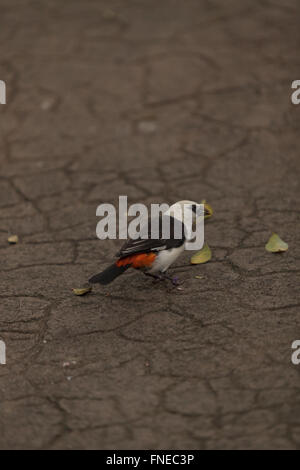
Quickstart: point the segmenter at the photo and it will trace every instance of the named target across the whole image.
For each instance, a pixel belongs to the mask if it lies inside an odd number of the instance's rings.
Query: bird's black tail
[[[110,283],[117,277],[123,273],[127,270],[129,266],[117,266],[117,264],[113,264],[107,268],[102,272],[95,275],[91,278],[89,280],[90,283],[99,283],[103,285],[106,285]]]

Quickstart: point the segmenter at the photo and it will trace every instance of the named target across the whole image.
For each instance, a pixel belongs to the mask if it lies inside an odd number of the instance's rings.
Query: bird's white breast
[[[149,269],[149,273],[154,274],[158,272],[164,272],[171,266],[184,250],[184,243],[183,245],[179,247],[161,251],[158,254],[150,270]]]

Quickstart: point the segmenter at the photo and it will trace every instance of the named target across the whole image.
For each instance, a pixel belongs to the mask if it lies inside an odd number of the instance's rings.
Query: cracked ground
[[[299,138],[300,108],[291,103],[291,82],[300,78],[299,2],[295,0],[228,1],[214,0],[71,1],[0,0],[0,78],[7,84],[7,105],[0,105],[0,262],[0,335],[7,348],[7,365],[0,365],[0,449],[255,449],[300,449],[300,366],[291,364],[291,342],[300,338],[299,259]],[[171,271],[185,281],[181,291],[151,281],[138,273],[127,273],[108,287],[95,287],[87,297],[74,297],[72,288],[82,286],[90,276],[108,265],[121,244],[117,241],[101,241],[96,239],[96,207],[103,202],[116,203],[120,195],[127,194],[130,202],[174,202],[181,199],[207,200],[215,211],[205,228],[205,236],[214,258],[205,265],[189,266],[190,251],[181,257]],[[289,251],[278,255],[265,252],[264,245],[274,230],[289,244]],[[19,235],[19,244],[10,247],[6,240],[11,233]]]

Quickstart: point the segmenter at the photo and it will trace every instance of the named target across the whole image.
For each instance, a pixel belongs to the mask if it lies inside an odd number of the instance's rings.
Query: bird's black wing
[[[143,229],[141,229],[141,233],[147,233],[148,238],[128,239],[121,248],[116,257],[123,258],[135,254],[153,252],[159,251],[165,249],[169,249],[181,246],[185,242],[184,230],[184,226],[182,222],[170,216],[162,215],[157,219],[151,220],[151,218],[148,219],[148,225]],[[151,238],[151,224],[155,223],[159,230],[158,232],[159,238],[155,239]],[[170,228],[170,232],[166,238],[163,233],[163,227],[169,223]]]

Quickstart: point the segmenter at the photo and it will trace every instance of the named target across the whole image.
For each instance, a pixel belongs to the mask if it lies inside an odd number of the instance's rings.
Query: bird
[[[186,210],[191,210],[190,219],[194,226],[197,219],[201,216],[208,215],[208,211],[204,206],[204,213],[202,207],[194,201],[183,200],[175,203],[155,221],[159,229],[159,238],[151,238],[151,228],[154,221],[149,218],[146,227],[147,237],[143,236],[146,232],[141,229],[141,235],[136,239],[128,239],[123,245],[116,255],[117,260],[103,271],[95,275],[89,279],[89,283],[96,284],[106,285],[110,283],[130,268],[142,271],[146,276],[150,276],[156,280],[170,280],[174,286],[179,284],[178,279],[168,276],[167,271],[169,268],[185,250],[185,242],[191,239],[191,231],[192,227],[187,227],[183,219]],[[167,238],[163,229],[168,222],[170,229]]]

